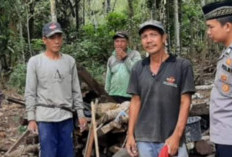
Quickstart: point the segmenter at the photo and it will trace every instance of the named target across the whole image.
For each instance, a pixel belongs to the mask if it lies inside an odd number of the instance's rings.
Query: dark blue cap
[[[43,37],[49,37],[57,33],[63,33],[62,29],[59,23],[55,22],[50,22],[46,24],[45,24],[43,28],[42,33]]]
[[[208,4],[202,7],[203,12],[206,20],[214,19],[228,16],[232,16],[232,1],[225,1],[221,2],[216,2]]]

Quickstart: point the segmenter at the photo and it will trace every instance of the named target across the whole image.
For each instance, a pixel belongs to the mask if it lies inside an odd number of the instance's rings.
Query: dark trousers
[[[232,145],[227,145],[215,144],[216,148],[216,157],[232,157]]]
[[[125,101],[129,101],[132,99],[130,97],[116,96],[112,96],[113,99],[118,103],[123,103]]]
[[[60,122],[40,122],[38,123],[39,127],[39,131],[40,149],[40,157],[74,157],[73,134],[73,121],[72,119],[68,119]]]

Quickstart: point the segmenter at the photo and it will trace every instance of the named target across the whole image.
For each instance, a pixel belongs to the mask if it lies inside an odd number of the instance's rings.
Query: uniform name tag
[[[222,65],[222,69],[228,72],[232,73],[232,69],[223,64]]]

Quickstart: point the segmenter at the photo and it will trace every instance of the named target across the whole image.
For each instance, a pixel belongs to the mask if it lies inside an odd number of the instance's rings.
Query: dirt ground
[[[0,108],[0,155],[1,157],[5,155],[3,154],[13,145],[26,129],[26,126],[21,126],[21,124],[22,120],[25,115],[25,110],[24,106],[8,102],[5,100],[4,100]],[[13,97],[21,99],[23,99],[23,97],[16,92],[12,90],[8,91],[3,91],[4,95]]]
[[[26,116],[25,107],[21,105],[9,102],[5,100],[4,100],[0,108],[0,157],[4,157],[4,155],[7,151],[17,140],[23,133],[26,129],[26,126],[21,125],[25,116]],[[39,155],[35,155],[39,152],[31,153],[25,153],[26,141],[25,142],[26,139],[21,142],[21,144],[14,150],[18,150],[13,155],[13,157],[36,157]],[[202,101],[204,101],[209,98],[209,90],[205,90],[201,91],[198,91],[199,95],[195,96],[199,98],[193,99],[193,103],[199,103]],[[4,95],[9,96],[16,98],[23,99],[23,96],[12,90],[8,91],[3,91]],[[202,156],[192,154],[190,157],[200,157]]]

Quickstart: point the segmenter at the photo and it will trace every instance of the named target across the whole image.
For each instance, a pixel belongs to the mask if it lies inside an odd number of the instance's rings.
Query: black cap
[[[165,33],[165,31],[164,27],[161,22],[154,20],[150,20],[148,21],[147,21],[141,24],[139,28],[139,35],[141,35],[145,29],[152,27],[159,30],[163,33]]]
[[[113,37],[113,41],[114,40],[117,38],[126,38],[128,40],[129,39],[128,34],[126,31],[118,31],[118,33],[117,31]]]
[[[59,23],[55,22],[50,22],[46,24],[43,26],[43,28],[42,33],[43,37],[49,37],[57,33],[63,33],[63,32]]]
[[[214,19],[228,16],[232,16],[232,1],[225,1],[221,2],[216,2],[208,4],[202,7],[203,12],[206,20]]]

